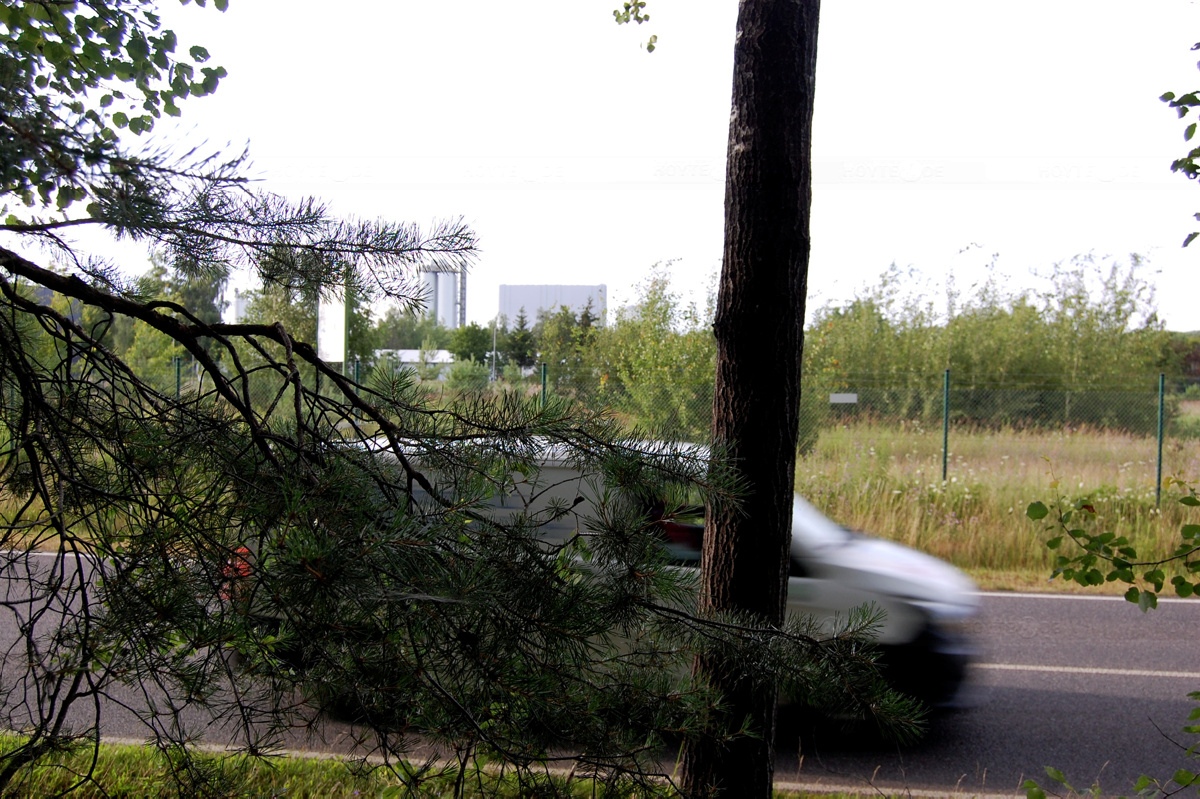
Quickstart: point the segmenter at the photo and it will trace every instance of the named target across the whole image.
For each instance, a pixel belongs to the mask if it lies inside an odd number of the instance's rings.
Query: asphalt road
[[[1015,795],[1027,777],[1049,785],[1043,766],[1059,768],[1078,789],[1087,789],[1097,781],[1106,794],[1131,793],[1134,781],[1143,773],[1166,780],[1181,766],[1200,772],[1200,761],[1187,759],[1177,742],[1192,743],[1180,730],[1194,704],[1186,695],[1200,686],[1200,600],[1162,600],[1158,609],[1146,614],[1119,598],[987,593],[973,630],[982,651],[960,708],[937,716],[926,739],[904,749],[831,733],[826,728],[781,738],[776,775],[779,786],[919,794]],[[145,740],[146,730],[129,710],[107,703],[102,732],[106,737]],[[343,725],[328,724],[322,740],[296,738],[288,743],[296,748],[346,752],[354,733]],[[145,707],[148,696],[134,690],[116,688],[118,703]],[[0,638],[5,649],[13,633],[7,613],[0,620]],[[219,745],[227,733],[209,726],[206,742]],[[15,676],[5,672],[6,684]]]
[[[985,595],[976,631],[982,652],[961,708],[937,716],[926,739],[905,749],[813,731],[781,740],[776,782],[797,786],[944,795],[948,793],[1014,795],[1026,778],[1035,778],[1046,788],[1055,784],[1045,776],[1044,766],[1056,766],[1078,790],[1098,783],[1105,794],[1129,793],[1141,773],[1167,781],[1179,767],[1200,771],[1200,761],[1186,758],[1181,748],[1195,741],[1180,732],[1194,703],[1186,695],[1200,686],[1200,601],[1163,600],[1158,609],[1145,614],[1120,598],[1001,593]]]

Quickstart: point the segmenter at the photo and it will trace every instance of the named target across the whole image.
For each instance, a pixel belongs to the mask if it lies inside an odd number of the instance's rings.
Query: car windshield
[[[850,532],[827,517],[798,495],[793,496],[793,520],[792,524],[793,540],[804,549],[822,549],[844,544],[852,537]]]
[[[704,526],[704,508],[700,506],[681,508],[664,517],[665,508],[661,504],[649,510],[653,517],[658,518],[657,524],[670,560],[677,565],[699,565]],[[792,530],[794,544],[803,552],[811,552],[843,545],[852,539],[853,534],[824,515],[801,497],[794,495]]]

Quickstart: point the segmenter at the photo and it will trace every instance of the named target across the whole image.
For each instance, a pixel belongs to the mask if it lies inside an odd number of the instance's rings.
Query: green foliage
[[[1101,264],[1086,255],[1055,266],[1049,277],[1052,290],[1038,298],[1027,292],[1009,293],[994,275],[964,298],[951,287],[942,313],[929,301],[904,295],[905,277],[894,265],[863,296],[846,306],[819,309],[806,339],[806,366],[817,367],[824,384],[859,394],[858,414],[934,421],[942,417],[941,373],[950,368],[953,378],[952,409],[959,423],[990,426],[1092,426],[1151,433],[1157,422],[1157,408],[1150,402],[1136,404],[1109,400],[1104,395],[1141,377],[1149,388],[1159,372],[1175,368],[1170,341],[1155,313],[1152,289],[1139,275],[1141,259],[1132,255],[1128,264]]]
[[[161,392],[173,392],[176,381],[176,362],[192,361],[185,348],[176,341],[145,324],[136,324],[134,328],[134,338],[124,355],[124,359],[131,367],[148,376],[148,382]]]
[[[619,10],[614,10],[613,14],[618,24],[626,24],[631,21],[635,21],[639,24],[649,20],[649,16],[643,11],[647,3],[643,0],[633,0],[623,4],[623,9]]]
[[[1188,440],[1195,440],[1200,439],[1200,415],[1193,414],[1191,415],[1175,415],[1170,420],[1167,433],[1170,437]]]
[[[1045,766],[1044,770],[1047,776],[1060,786],[1058,790],[1052,792],[1053,795],[1082,796],[1089,795],[1097,798],[1101,795],[1099,787],[1095,785],[1091,790],[1080,792],[1068,782],[1065,776],[1060,770],[1050,766]],[[1029,779],[1023,782],[1021,787],[1026,793],[1027,799],[1046,799],[1047,793],[1035,780]],[[1062,790],[1062,795],[1057,791]]]
[[[318,317],[319,291],[315,286],[296,286],[272,282],[268,282],[256,289],[246,292],[247,303],[243,321],[253,324],[268,325],[281,324],[294,339],[316,346]],[[349,355],[367,363],[373,362],[377,334],[371,323],[371,311],[361,295],[351,292],[347,335]]]
[[[640,289],[635,303],[616,312],[607,327],[600,327],[590,300],[578,315],[565,305],[552,313],[542,312],[531,336],[537,347],[537,363],[547,365],[549,386],[556,394],[572,397],[590,407],[606,407],[633,426],[655,431],[660,437],[699,441],[708,437],[711,415],[715,350],[708,311],[683,303],[679,295],[671,290],[667,270],[656,267]],[[534,364],[532,357],[521,357],[529,349],[523,308],[505,345],[509,362]],[[515,371],[507,380],[518,383]]]
[[[1172,388],[1182,393],[1182,399],[1200,399],[1200,333],[1172,333],[1170,343],[1173,371],[1177,371],[1179,375]]]
[[[317,333],[318,299],[314,292],[271,283],[245,292],[246,303],[243,321],[252,324],[270,325],[281,324],[288,333],[297,340],[307,342],[315,346]]]
[[[1156,378],[1160,371],[1178,375],[1183,362],[1173,336],[1164,331],[1155,314],[1153,293],[1140,276],[1141,262],[1135,255],[1128,263],[1102,264],[1086,256],[1055,267],[1049,275],[1050,291],[1041,296],[1009,292],[995,275],[964,297],[950,286],[943,313],[932,302],[905,294],[909,279],[894,267],[861,296],[845,306],[820,308],[805,334],[799,452],[810,453],[827,426],[874,418],[940,425],[943,412],[943,372],[952,369],[951,412],[955,429],[1099,428],[1151,435],[1157,426]],[[548,364],[551,390],[596,406],[607,406],[632,423],[701,440],[708,432],[715,351],[707,311],[684,305],[671,290],[666,271],[659,271],[645,284],[632,306],[615,312],[610,326],[587,333],[569,308],[543,316],[535,330],[542,362]],[[1192,423],[1180,420],[1178,399],[1168,395],[1165,409],[1168,428],[1184,434]],[[855,405],[830,406],[830,393],[856,393]]]
[[[533,332],[538,345],[538,363],[547,365],[550,378],[556,391],[565,395],[584,396],[596,385],[596,366],[591,356],[598,330],[588,319],[578,317],[569,307],[563,305],[553,312],[541,311]]]
[[[426,381],[438,380],[444,377],[444,364],[436,361],[437,349],[434,341],[428,339],[423,342],[418,352],[420,363],[417,367],[417,374],[420,379]]]
[[[613,11],[613,15],[618,25],[634,22],[641,24],[649,20],[650,16],[643,11],[647,3],[643,0],[631,0],[631,2],[624,2],[622,8]],[[644,45],[648,53],[656,50],[657,36],[653,34]]]
[[[1166,557],[1147,560],[1139,557],[1138,549],[1128,538],[1109,531],[1092,529],[1097,508],[1087,496],[1073,500],[1063,498],[1049,506],[1039,501],[1031,503],[1025,513],[1029,519],[1045,523],[1045,529],[1053,534],[1045,545],[1056,552],[1053,575],[1086,586],[1117,582],[1129,585],[1124,597],[1145,611],[1156,607],[1158,596],[1168,581],[1167,567],[1173,570],[1169,582],[1178,597],[1188,597],[1200,592],[1200,524],[1185,524],[1181,527],[1178,544]],[[1185,491],[1177,502],[1186,507],[1200,506],[1195,488],[1178,478],[1167,478],[1164,482]],[[1073,551],[1060,551],[1065,540],[1075,545]]]
[[[144,162],[130,161],[119,151],[117,130],[126,129],[135,134],[150,132],[160,115],[178,116],[182,99],[211,93],[226,74],[224,68],[205,65],[210,56],[202,46],[191,46],[185,59],[175,53],[180,43],[174,31],[162,29],[154,3],[149,0],[88,0],[68,3],[0,3],[0,106],[5,110],[5,123],[0,133],[0,159],[5,165],[0,191],[5,197],[64,211],[78,201],[89,200],[92,216],[103,215],[122,187],[139,177],[133,173],[150,166]],[[21,224],[11,215],[8,226]],[[225,0],[213,4],[224,11]]]
[[[1138,551],[1129,540],[1112,532],[1092,530],[1097,508],[1085,497],[1072,501],[1062,498],[1049,505],[1039,501],[1031,503],[1026,512],[1027,518],[1044,524],[1044,529],[1052,534],[1046,545],[1057,553],[1053,574],[1086,586],[1115,582],[1129,585],[1124,597],[1145,613],[1155,608],[1171,571],[1170,584],[1178,597],[1185,598],[1200,594],[1200,524],[1183,524],[1175,551],[1163,559],[1139,559]],[[1200,783],[1200,776],[1188,769],[1179,769],[1167,783],[1143,774],[1133,788],[1140,795],[1170,795]],[[1178,478],[1170,478],[1164,482],[1183,491],[1178,503],[1189,508],[1200,507],[1195,487]],[[1046,767],[1046,773],[1072,796],[1078,793],[1057,769]],[[1044,799],[1047,792],[1032,779],[1022,785],[1029,799]],[[1200,734],[1200,725],[1189,724],[1183,727],[1184,733]],[[1188,757],[1200,757],[1196,743],[1186,749]],[[1074,552],[1060,553],[1064,540],[1074,544]],[[1190,723],[1200,718],[1199,706],[1187,717]],[[1096,785],[1088,793],[1100,797],[1100,786]],[[1188,694],[1193,701],[1200,701],[1200,691]]]
[[[666,437],[674,436],[687,440],[707,440],[711,423],[715,347],[708,315],[693,305],[684,305],[678,295],[670,290],[667,272],[658,268],[640,287],[638,301],[617,313],[615,323],[596,339],[596,369],[599,373],[602,396],[620,413],[626,414],[637,423]]]
[[[492,350],[493,336],[492,330],[471,322],[452,331],[450,339],[449,349],[454,355],[456,359],[462,361],[473,360],[482,364],[486,362],[490,363],[490,354]]]
[[[524,306],[519,311],[513,328],[507,331],[502,343],[502,362],[506,364],[513,364],[522,369],[532,367],[536,361],[534,334],[528,325],[528,320]]]
[[[419,310],[407,309],[392,304],[377,323],[375,329],[375,339],[378,347],[384,349],[449,349],[451,331],[443,327],[434,316]]]
[[[453,391],[463,393],[480,393],[487,389],[490,378],[490,371],[488,366],[472,358],[464,360],[457,360],[450,366],[447,387]]]
[[[1159,98],[1176,111],[1180,119],[1185,119],[1192,109],[1200,105],[1200,92],[1194,91],[1184,93],[1180,95],[1167,91]],[[1189,179],[1194,180],[1200,177],[1200,147],[1193,147],[1186,154],[1172,162],[1170,170],[1182,174]],[[1197,131],[1197,124],[1195,120],[1187,123],[1184,129],[1184,141],[1192,141]],[[1186,236],[1182,246],[1187,247],[1200,235],[1200,231],[1193,231]],[[1192,51],[1200,50],[1200,42],[1191,47]],[[1195,216],[1200,221],[1200,213]]]

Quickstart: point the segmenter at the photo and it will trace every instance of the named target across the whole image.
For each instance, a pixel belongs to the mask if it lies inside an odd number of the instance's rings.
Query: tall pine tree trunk
[[[811,139],[819,0],[741,0],[735,48],[732,111],[727,163],[725,249],[714,328],[718,348],[713,420],[713,442],[727,449],[750,489],[742,510],[710,509],[704,540],[701,609],[749,611],[767,623],[780,624],[784,614],[800,393],[799,377],[810,242]],[[696,670],[728,699],[725,727],[736,730],[747,717],[758,736],[723,744],[714,740],[689,746],[684,753],[683,786],[688,795],[770,796],[774,762],[773,739],[777,691],[750,686],[719,663],[701,658]]]

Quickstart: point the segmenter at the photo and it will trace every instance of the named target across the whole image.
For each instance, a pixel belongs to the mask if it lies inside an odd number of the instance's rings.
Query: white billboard
[[[343,294],[339,294],[321,299],[318,308],[317,343],[318,357],[325,362],[342,363],[346,358],[346,306]]]

